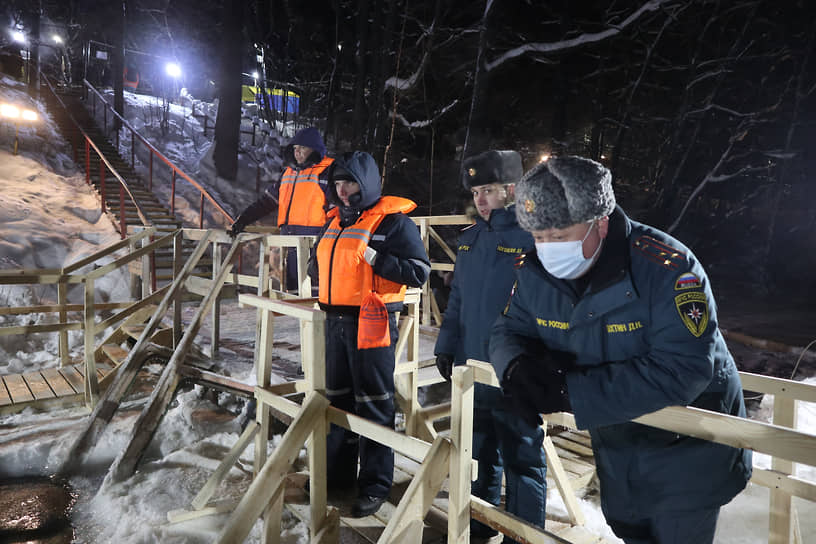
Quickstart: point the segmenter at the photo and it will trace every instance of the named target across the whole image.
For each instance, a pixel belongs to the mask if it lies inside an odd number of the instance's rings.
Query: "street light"
[[[18,146],[18,140],[19,124],[21,120],[25,122],[35,122],[39,118],[35,111],[27,109],[23,109],[11,104],[0,104],[0,117],[7,119],[15,123],[15,136],[13,154],[17,156]]]
[[[181,69],[179,65],[171,62],[172,63],[167,63],[165,67],[166,73],[170,76],[174,78],[179,78],[181,75]]]

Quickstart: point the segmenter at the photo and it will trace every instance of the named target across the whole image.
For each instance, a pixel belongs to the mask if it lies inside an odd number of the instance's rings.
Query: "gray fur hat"
[[[591,221],[608,215],[614,210],[616,202],[611,183],[611,173],[606,167],[592,160],[575,156],[553,157],[546,162],[540,163],[526,173],[516,186],[516,213],[519,224],[525,230],[563,229],[574,224]]]
[[[475,186],[497,183],[505,184],[515,183],[521,178],[523,171],[521,156],[518,152],[510,150],[490,150],[464,159],[462,183],[467,191],[471,190]]]

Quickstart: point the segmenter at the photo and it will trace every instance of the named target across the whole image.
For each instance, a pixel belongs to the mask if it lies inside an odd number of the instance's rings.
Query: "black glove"
[[[451,381],[453,362],[453,356],[449,354],[441,353],[436,355],[436,365],[439,372],[446,381]]]
[[[240,215],[227,231],[228,234],[231,238],[235,238],[239,234],[244,231],[247,225]]]
[[[529,424],[537,426],[543,422],[538,414],[571,411],[566,381],[567,372],[575,367],[575,356],[571,353],[555,350],[548,350],[541,355],[534,357],[523,355],[514,360],[505,372],[501,385],[506,403]]]

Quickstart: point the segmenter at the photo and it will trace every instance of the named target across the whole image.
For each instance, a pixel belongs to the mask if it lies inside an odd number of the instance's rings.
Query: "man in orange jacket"
[[[313,127],[308,127],[299,131],[284,149],[285,168],[279,182],[270,185],[258,200],[245,209],[236,220],[229,231],[233,236],[243,231],[248,225],[277,210],[278,214],[277,223],[283,235],[315,235],[319,233],[326,221],[326,212],[328,208],[326,199],[327,183],[327,169],[334,160],[326,155],[326,148],[319,131]],[[297,284],[296,248],[289,248],[287,255],[286,288],[292,290]]]
[[[419,287],[425,283],[430,272],[430,263],[417,227],[405,214],[417,207],[409,199],[381,195],[379,170],[372,156],[363,152],[353,152],[337,160],[330,173],[329,200],[337,206],[329,211],[329,221],[319,241],[309,274],[319,278],[319,304],[326,313],[326,393],[332,405],[393,429],[395,421],[394,391],[395,347],[398,334],[395,312],[402,310],[406,286]],[[330,490],[347,490],[357,484],[357,498],[352,506],[352,516],[363,517],[378,511],[388,495],[393,481],[394,453],[389,447],[332,424],[327,441],[327,485]],[[358,338],[361,316],[361,304],[372,291],[379,295],[386,309],[381,314],[383,321],[387,312],[389,338],[383,338],[385,346],[361,348]]]

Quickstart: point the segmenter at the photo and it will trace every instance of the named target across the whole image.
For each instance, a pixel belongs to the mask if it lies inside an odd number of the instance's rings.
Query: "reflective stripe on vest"
[[[319,276],[319,299],[321,303],[340,306],[360,306],[363,297],[373,290],[382,296],[384,303],[399,302],[404,300],[406,286],[375,275],[372,267],[364,260],[364,252],[373,233],[387,214],[378,211],[376,207],[363,212],[358,220],[352,225],[346,228],[340,227],[338,215],[334,217],[318,244],[317,253]]]
[[[333,161],[331,157],[326,157],[312,167],[297,171],[287,166],[282,176],[279,191],[278,226],[287,225],[312,226],[322,226],[327,222],[324,207],[326,202],[324,189],[320,183],[319,176]]]

